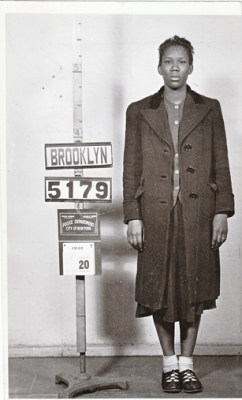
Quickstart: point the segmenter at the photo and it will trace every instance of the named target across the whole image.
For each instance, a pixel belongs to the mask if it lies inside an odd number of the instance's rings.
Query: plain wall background
[[[157,73],[158,47],[161,42],[175,34],[185,37],[191,41],[195,49],[194,70],[187,83],[197,92],[219,100],[222,107],[227,133],[231,172],[236,203],[236,216],[229,220],[229,237],[221,252],[221,295],[217,303],[217,310],[204,312],[195,354],[236,354],[240,351],[242,323],[241,318],[241,207],[241,123],[241,17],[215,16],[109,15],[83,15],[81,19],[83,27],[82,41],[83,69],[83,112],[84,142],[112,141],[114,164],[111,169],[85,170],[84,176],[102,176],[113,177],[113,203],[92,206],[101,210],[103,276],[86,277],[87,355],[161,354],[152,318],[135,319],[134,285],[136,270],[136,254],[126,242],[126,228],[122,221],[122,165],[126,108],[132,102],[156,92],[162,84],[162,79]],[[7,184],[8,302],[9,344],[9,356],[76,355],[75,296],[75,277],[59,276],[57,220],[57,208],[74,208],[73,203],[44,203],[44,176],[73,176],[73,170],[45,171],[44,143],[68,143],[73,141],[72,130],[72,72],[74,19],[72,15],[60,15],[13,14],[6,17],[7,164],[6,168]]]

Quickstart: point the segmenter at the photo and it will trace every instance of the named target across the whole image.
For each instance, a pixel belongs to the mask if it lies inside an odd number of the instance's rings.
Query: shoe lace
[[[187,371],[184,371],[183,375],[183,379],[185,382],[190,381],[196,382],[197,380],[197,379],[193,371],[189,370],[185,370]]]
[[[175,382],[179,382],[179,376],[178,372],[177,372],[173,370],[166,378],[166,382],[170,382],[174,381]]]

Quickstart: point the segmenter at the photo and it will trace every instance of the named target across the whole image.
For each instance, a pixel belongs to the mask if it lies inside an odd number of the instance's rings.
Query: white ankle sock
[[[179,358],[179,372],[186,371],[184,370],[189,369],[193,371],[193,357],[189,357],[181,356]]]
[[[163,372],[165,373],[173,370],[177,370],[178,368],[178,359],[176,355],[168,356],[164,356],[163,354]]]

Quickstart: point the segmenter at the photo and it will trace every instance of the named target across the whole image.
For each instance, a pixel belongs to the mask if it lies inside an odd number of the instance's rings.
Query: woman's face
[[[189,58],[188,51],[180,45],[172,45],[165,49],[162,59],[162,63],[158,68],[159,73],[163,76],[164,84],[171,89],[175,90],[185,87],[188,77],[193,71],[193,66],[189,64]]]

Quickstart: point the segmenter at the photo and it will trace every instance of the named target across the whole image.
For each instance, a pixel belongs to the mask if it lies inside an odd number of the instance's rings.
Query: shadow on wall
[[[107,262],[105,257],[102,279],[99,280],[100,285],[98,289],[99,295],[96,299],[95,307],[98,311],[96,315],[96,324],[98,331],[99,340],[106,343],[111,352],[112,356],[103,362],[100,371],[98,371],[97,376],[101,376],[115,368],[119,369],[120,360],[119,356],[127,355],[127,349],[131,348],[130,355],[132,355],[132,349],[139,341],[139,330],[138,323],[135,319],[135,310],[136,306],[134,300],[134,279],[133,274],[126,269],[125,261],[122,257],[116,264]]]
[[[135,295],[135,286],[136,264],[137,253],[128,244],[126,238],[126,228],[122,221],[122,211],[115,206],[115,212],[109,213],[105,213],[104,207],[101,212],[102,240],[102,262],[103,268],[102,275],[99,279],[95,281],[97,285],[95,292],[96,303],[95,307],[97,311],[96,316],[96,325],[98,328],[98,334],[101,341],[106,343],[114,349],[118,347],[118,354],[122,356],[122,349],[124,345],[133,346],[139,341],[139,325],[135,317],[136,304],[134,299]]]
[[[229,150],[229,158],[232,159],[233,154],[239,147],[233,146],[240,139],[241,121],[241,108],[237,105],[240,104],[242,86],[231,79],[227,78],[225,83],[222,74],[220,78],[206,79],[206,93],[200,93],[210,97],[215,98],[219,101],[222,109],[222,113],[225,120],[225,124],[227,139],[231,144],[232,146]],[[216,89],[216,94],[213,92],[211,88]],[[232,177],[232,184],[233,182],[233,175]]]
[[[135,317],[136,304],[135,301],[135,281],[137,257],[137,252],[127,243],[126,232],[127,227],[123,224],[122,197],[122,173],[124,138],[124,128],[125,111],[123,103],[123,89],[118,85],[113,85],[112,118],[114,163],[113,168],[113,192],[114,196],[112,204],[100,204],[99,207],[101,228],[102,252],[102,276],[95,280],[95,305],[96,315],[95,322],[98,333],[99,343],[107,345],[111,349],[112,355],[127,355],[127,348],[132,354],[132,346],[135,346],[140,340],[140,332],[139,323]],[[112,368],[119,362],[115,356],[111,358],[98,374],[100,376]]]
[[[120,347],[125,344],[134,345],[137,339],[138,332],[135,325],[134,281],[132,273],[125,270],[119,261],[116,265],[112,264],[107,264],[104,272],[100,292],[101,292],[100,303],[101,309],[99,325],[101,328],[99,332],[100,336],[111,339],[110,344],[115,346],[113,347]]]

